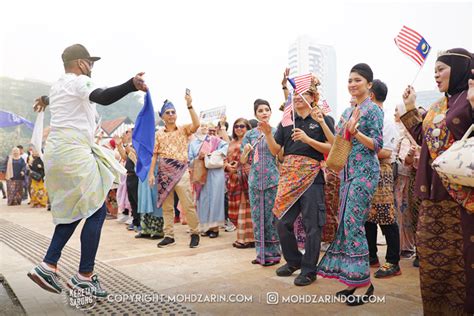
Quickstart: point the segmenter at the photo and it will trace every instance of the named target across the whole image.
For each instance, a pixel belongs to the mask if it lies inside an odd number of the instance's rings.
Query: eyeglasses
[[[165,111],[165,114],[170,115],[175,115],[176,113],[176,111],[172,110],[168,111]]]
[[[247,128],[247,126],[243,124],[238,124],[240,125],[236,125],[235,124],[234,129],[243,129]]]

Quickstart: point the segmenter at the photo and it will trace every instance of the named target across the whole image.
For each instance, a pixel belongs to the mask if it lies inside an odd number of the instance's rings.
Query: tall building
[[[338,117],[339,112],[337,108],[337,96],[336,55],[334,47],[318,43],[317,41],[307,36],[298,37],[295,42],[290,45],[288,53],[290,72],[290,77],[292,77],[309,73],[314,73],[321,81],[321,85],[319,89],[322,99],[326,99],[332,110],[331,114],[334,118]]]

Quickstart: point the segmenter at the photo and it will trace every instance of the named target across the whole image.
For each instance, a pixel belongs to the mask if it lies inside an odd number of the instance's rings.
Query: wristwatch
[[[188,109],[189,110],[193,108],[192,105],[187,107]]]

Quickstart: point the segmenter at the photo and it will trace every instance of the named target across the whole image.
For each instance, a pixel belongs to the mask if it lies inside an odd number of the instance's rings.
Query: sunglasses
[[[172,110],[170,111],[165,111],[165,114],[170,115],[175,115],[176,113],[176,111]]]
[[[248,128],[247,127],[247,126],[243,124],[238,124],[240,125],[236,125],[235,124],[234,129],[239,129],[237,128],[242,129]]]

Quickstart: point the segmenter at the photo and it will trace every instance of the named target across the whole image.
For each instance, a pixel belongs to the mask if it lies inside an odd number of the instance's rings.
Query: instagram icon
[[[272,305],[277,305],[279,302],[279,294],[276,292],[267,292],[266,296],[266,300],[267,304]]]

